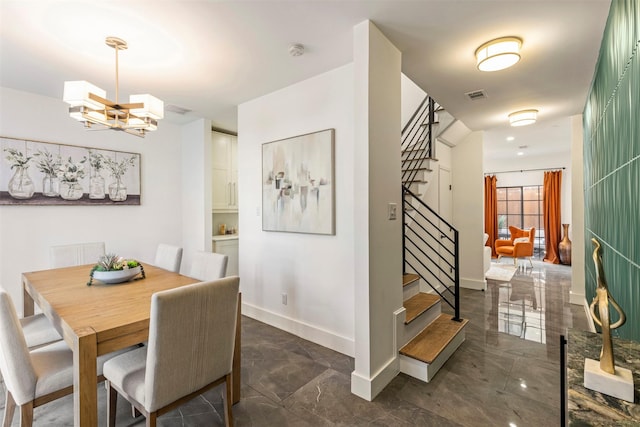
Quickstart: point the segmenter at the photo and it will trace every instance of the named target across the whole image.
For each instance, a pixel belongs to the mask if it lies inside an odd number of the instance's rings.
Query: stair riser
[[[403,171],[402,173],[402,177],[403,181],[409,179],[413,180],[414,181],[428,181],[426,172],[422,170],[418,170],[420,171],[415,171],[407,172]]]
[[[438,356],[433,363],[429,364],[420,361],[400,354],[399,356],[400,364],[400,371],[419,380],[429,383],[444,364],[465,340],[465,332],[463,329],[447,346]]]
[[[421,159],[405,161],[402,162],[402,170],[417,168],[419,168],[432,169],[431,164],[431,160],[427,159],[426,158],[423,162]],[[414,159],[414,156],[410,156],[411,159]],[[405,160],[404,157],[403,160]]]
[[[404,323],[404,318],[402,321],[404,326],[402,335],[398,341],[398,350],[404,346],[415,337],[442,313],[441,306],[441,302],[438,302],[431,307],[408,325]]]
[[[403,286],[403,301],[405,301],[412,297],[416,295],[420,292],[420,282],[421,281],[417,280],[405,286]]]

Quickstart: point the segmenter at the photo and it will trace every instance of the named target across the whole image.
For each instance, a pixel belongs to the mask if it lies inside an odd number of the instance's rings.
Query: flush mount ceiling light
[[[515,37],[504,37],[489,41],[482,45],[474,52],[477,60],[477,66],[479,70],[488,72],[501,70],[515,65],[520,59],[520,50],[522,43],[522,39]]]
[[[64,86],[63,100],[69,104],[69,113],[71,117],[83,123],[87,129],[94,130],[112,129],[129,133],[143,138],[147,132],[157,130],[157,121],[164,117],[164,102],[148,94],[130,95],[128,104],[119,104],[118,97],[119,92],[118,85],[118,51],[127,49],[127,43],[122,39],[115,37],[106,37],[106,44],[115,49],[115,101],[104,99],[107,92],[85,81],[65,81]]]
[[[532,109],[523,110],[511,113],[508,117],[509,117],[510,125],[515,127],[519,126],[523,126],[532,124],[536,122],[538,110]]]

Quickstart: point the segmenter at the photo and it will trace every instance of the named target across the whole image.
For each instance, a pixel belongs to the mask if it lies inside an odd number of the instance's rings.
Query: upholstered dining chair
[[[498,262],[502,256],[512,257],[515,265],[517,266],[517,258],[528,258],[532,268],[533,266],[531,258],[533,255],[534,242],[536,229],[533,227],[529,230],[524,230],[514,226],[509,226],[511,236],[510,239],[500,239],[496,240],[495,245],[496,252],[498,255]]]
[[[0,289],[0,369],[4,378],[6,389],[6,396],[3,426],[10,426],[17,405],[20,409],[20,426],[31,426],[33,421],[33,409],[69,394],[73,393],[73,353],[64,341],[59,341],[30,350],[27,345],[13,302],[9,294],[4,289]],[[123,350],[102,356],[97,359],[98,375],[102,375],[103,362],[127,350]]]
[[[105,246],[104,242],[90,242],[88,243],[84,243],[65,245],[54,246],[50,247],[50,263],[52,268],[56,268],[88,264],[94,264],[98,262],[99,258],[105,254]]]
[[[183,249],[180,247],[162,243],[160,243],[157,248],[156,252],[154,265],[167,270],[178,273],[180,271]]]
[[[228,256],[222,254],[211,252],[197,251],[194,256],[189,273],[189,276],[202,281],[208,281],[224,277],[226,276],[226,272],[228,261]]]
[[[211,281],[197,283],[152,294],[148,345],[114,358],[105,364],[104,373],[108,388],[108,426],[115,427],[116,404],[118,392],[146,417],[146,426],[155,426],[157,417],[177,407],[219,384],[226,383],[224,406],[226,426],[233,426],[232,408],[231,378],[236,328],[239,282],[239,278],[235,276]]]

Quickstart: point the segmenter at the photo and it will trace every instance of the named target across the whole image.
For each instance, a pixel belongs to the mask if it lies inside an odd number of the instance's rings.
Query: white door
[[[440,215],[447,223],[452,224],[452,198],[451,171],[444,167],[439,166],[438,175],[439,181],[438,204],[439,202],[438,210]],[[440,271],[440,279],[448,286],[452,285],[447,277],[453,277],[453,269],[449,266],[454,264],[454,257],[447,251],[454,252],[454,245],[443,235],[447,236],[453,240],[453,233],[445,223],[441,222],[440,226],[441,232],[441,242],[444,246],[440,246],[440,253],[442,257],[440,261],[440,266],[443,271]]]

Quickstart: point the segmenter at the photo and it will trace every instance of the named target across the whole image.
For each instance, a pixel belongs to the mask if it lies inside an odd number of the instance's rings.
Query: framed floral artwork
[[[0,205],[140,205],[141,188],[140,181],[140,154],[93,148],[6,137],[0,137]]]
[[[334,142],[334,128],[262,144],[262,177],[263,209],[262,222],[264,231],[276,231],[335,235]]]

